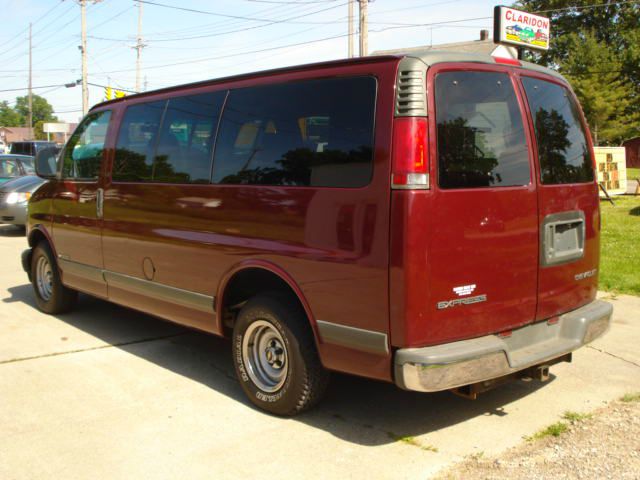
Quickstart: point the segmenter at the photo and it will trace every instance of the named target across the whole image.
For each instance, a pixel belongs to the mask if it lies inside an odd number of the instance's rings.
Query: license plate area
[[[570,211],[568,212],[557,213],[546,216],[543,222],[541,230],[541,266],[547,266],[561,264],[577,260],[584,256],[585,225],[585,217],[583,211]]]

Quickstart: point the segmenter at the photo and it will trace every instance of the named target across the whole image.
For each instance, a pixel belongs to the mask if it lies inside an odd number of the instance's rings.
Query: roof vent
[[[426,99],[425,71],[424,68],[418,69],[403,69],[402,62],[399,68],[397,80],[395,116],[427,116]]]

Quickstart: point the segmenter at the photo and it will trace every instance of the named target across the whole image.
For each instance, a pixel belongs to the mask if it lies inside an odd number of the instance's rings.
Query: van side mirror
[[[43,149],[36,154],[35,161],[35,167],[36,173],[39,177],[47,179],[55,178],[57,173],[57,158],[61,148],[55,147],[49,147]]]

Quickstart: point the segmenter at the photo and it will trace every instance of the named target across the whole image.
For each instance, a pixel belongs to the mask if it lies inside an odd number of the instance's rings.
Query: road
[[[547,384],[517,382],[484,394],[472,402],[447,393],[423,394],[401,391],[392,385],[335,374],[325,401],[316,409],[295,419],[282,419],[259,412],[248,403],[234,377],[229,345],[224,340],[189,330],[83,295],[75,312],[59,316],[46,316],[35,309],[31,287],[20,267],[19,254],[27,245],[23,235],[12,227],[0,226],[0,433],[0,479],[107,479],[240,478],[423,478],[473,453],[497,454],[521,442],[522,438],[558,420],[565,410],[588,411],[628,392],[640,390],[640,298],[620,296],[612,300],[616,308],[613,328],[605,338],[575,354],[573,363],[552,366],[552,378]]]

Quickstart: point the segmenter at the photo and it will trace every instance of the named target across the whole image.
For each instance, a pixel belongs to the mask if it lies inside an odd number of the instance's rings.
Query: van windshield
[[[523,77],[523,83],[534,122],[541,174],[541,180],[543,184],[560,184],[589,182],[593,180],[593,163],[587,141],[585,131],[580,120],[577,106],[572,96],[566,88],[554,83],[530,77]]]

